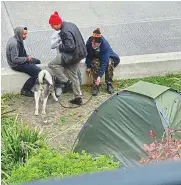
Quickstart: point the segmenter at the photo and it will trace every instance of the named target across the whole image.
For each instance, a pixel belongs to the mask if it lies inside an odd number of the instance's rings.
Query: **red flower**
[[[156,137],[156,133],[152,130],[150,130],[150,136],[151,138],[155,138]]]

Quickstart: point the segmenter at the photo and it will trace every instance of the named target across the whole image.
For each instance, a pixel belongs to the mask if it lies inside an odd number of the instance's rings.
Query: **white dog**
[[[46,114],[46,111],[45,111],[48,98],[50,94],[52,95],[54,100],[57,102],[58,102],[58,99],[55,94],[54,81],[54,79],[48,70],[41,70],[38,75],[38,78],[35,84],[35,90],[34,94],[35,102],[35,115],[38,115],[39,109],[39,99],[43,102],[42,113],[42,114]]]

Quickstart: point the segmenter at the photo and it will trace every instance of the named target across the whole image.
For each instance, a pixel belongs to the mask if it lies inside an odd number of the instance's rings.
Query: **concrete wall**
[[[181,73],[181,52],[175,52],[177,53],[157,54],[144,55],[134,56],[120,57],[121,61],[119,65],[115,69],[114,75],[114,79],[131,78],[137,78],[151,76],[168,74],[169,73]],[[19,93],[22,87],[25,82],[29,77],[26,74],[14,71],[9,68],[2,68],[1,71],[1,89],[2,93],[9,93],[13,92],[15,93]],[[82,75],[83,80],[83,84],[86,84],[88,82],[87,78],[85,62],[83,59],[80,64],[80,68]],[[46,68],[46,65],[41,65],[40,64],[41,68]],[[102,81],[104,80],[103,78]]]

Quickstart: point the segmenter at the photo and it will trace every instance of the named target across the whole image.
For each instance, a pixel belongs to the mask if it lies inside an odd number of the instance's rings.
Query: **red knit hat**
[[[55,11],[54,14],[51,15],[49,19],[49,24],[52,25],[57,25],[62,24],[63,21],[62,20],[59,15],[57,11]]]

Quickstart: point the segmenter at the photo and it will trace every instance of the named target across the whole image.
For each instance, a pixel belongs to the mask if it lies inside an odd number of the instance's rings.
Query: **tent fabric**
[[[176,129],[181,127],[181,96],[178,92],[174,91],[170,88],[141,81],[126,89],[114,95],[95,110],[89,118],[79,134],[72,151],[79,152],[83,150],[95,156],[102,154],[107,155],[111,155],[125,166],[131,166],[140,165],[139,161],[141,157],[148,157],[143,149],[143,145],[150,143],[154,140],[149,137],[149,131],[152,130],[156,131],[157,138],[161,138],[166,128],[171,128]]]
[[[113,154],[117,160],[122,161],[120,162],[126,166],[130,166],[133,162],[137,166],[141,156],[146,157],[144,150],[142,148],[144,144],[152,141],[149,136],[149,130],[155,130],[160,137],[161,137],[164,130],[160,117],[153,100],[149,98],[138,94],[134,94],[130,92],[123,92],[117,95],[116,95],[104,104],[104,107],[99,107],[88,122],[82,133],[74,151],[79,152],[84,149],[89,153],[94,155],[103,154]]]
[[[160,110],[162,112],[162,116],[166,116],[165,117],[167,120],[169,128],[175,129],[177,128],[181,128],[181,96],[180,94],[175,92],[176,91],[167,91],[164,93],[157,97],[155,101],[156,101],[157,107],[159,107],[159,112]]]
[[[134,84],[134,85],[131,86],[124,90],[126,90],[132,92],[133,92],[143,95],[147,96],[154,99],[166,91],[170,89],[171,88],[155,84],[149,83],[150,82],[139,81],[139,82]]]

